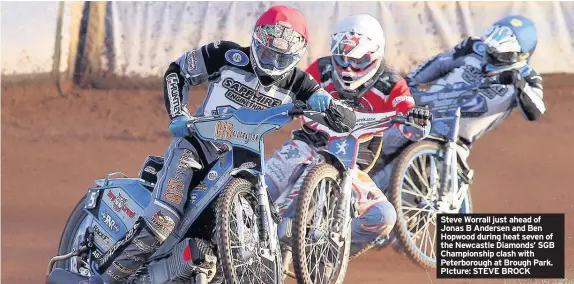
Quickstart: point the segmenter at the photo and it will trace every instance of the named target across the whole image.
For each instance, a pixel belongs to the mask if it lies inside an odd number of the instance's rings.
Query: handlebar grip
[[[300,100],[296,100],[292,102],[294,106],[292,110],[288,111],[288,115],[295,116],[300,115],[304,115],[306,111],[310,110],[309,109],[306,103]]]
[[[290,111],[288,111],[288,115],[293,116],[303,115],[304,114],[304,110],[300,109],[294,109]]]
[[[417,128],[421,128],[422,127],[418,125],[409,121],[405,118],[401,118],[403,117],[399,118],[392,118],[391,121],[393,123],[401,124],[407,126],[409,126]]]

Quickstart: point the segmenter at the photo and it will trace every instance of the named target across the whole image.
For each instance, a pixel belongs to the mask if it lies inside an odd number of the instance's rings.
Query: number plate
[[[98,198],[100,193],[100,190],[93,188],[95,189],[89,189],[89,190],[85,203],[85,209],[93,209],[96,207]]]

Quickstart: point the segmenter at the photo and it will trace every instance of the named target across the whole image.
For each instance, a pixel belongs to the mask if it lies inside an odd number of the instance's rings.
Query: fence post
[[[79,31],[79,41],[77,46],[78,54],[74,72],[74,82],[81,87],[89,87],[93,78],[97,76],[100,70],[100,58],[103,49],[105,36],[105,28],[106,6],[107,2],[103,1],[86,1],[84,4],[83,18]]]

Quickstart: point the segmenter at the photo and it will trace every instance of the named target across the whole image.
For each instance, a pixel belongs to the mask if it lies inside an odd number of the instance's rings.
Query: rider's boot
[[[90,278],[90,283],[107,284],[116,284],[125,283],[129,277],[135,273],[156,250],[164,239],[163,237],[157,234],[153,224],[149,224],[144,218],[140,218],[133,227],[128,232],[124,238],[119,241],[113,246],[98,260],[92,268],[92,275]],[[156,222],[163,220],[166,225],[170,221],[164,221],[173,218],[165,216],[156,215]]]
[[[350,259],[353,259],[361,255],[376,245],[373,243],[367,243],[357,244],[353,243],[351,244],[350,255]]]

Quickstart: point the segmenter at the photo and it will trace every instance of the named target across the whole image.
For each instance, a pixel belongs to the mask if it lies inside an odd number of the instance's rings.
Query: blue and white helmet
[[[487,48],[485,57],[486,59],[485,70],[487,73],[494,74],[507,70],[520,69],[528,63],[537,45],[537,33],[535,25],[530,19],[519,15],[511,15],[503,18],[494,23],[484,35],[483,40]]]

